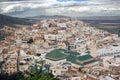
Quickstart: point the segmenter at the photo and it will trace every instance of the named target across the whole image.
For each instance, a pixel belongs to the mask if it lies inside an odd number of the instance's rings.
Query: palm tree
[[[37,61],[35,61],[34,70],[31,69],[30,73],[29,71],[29,78],[28,76],[26,80],[60,80],[56,78],[53,77],[55,76],[51,73],[47,72],[43,72],[42,70],[44,65],[44,61],[42,61],[42,64],[39,69],[39,66],[37,65]]]
[[[32,65],[30,71],[27,71],[27,75],[28,73],[29,77],[27,77],[27,80],[38,80],[39,77],[42,72],[43,65],[42,63],[42,67],[41,65],[39,70],[38,67],[40,66],[37,65],[37,61],[35,61],[35,65],[33,67]]]

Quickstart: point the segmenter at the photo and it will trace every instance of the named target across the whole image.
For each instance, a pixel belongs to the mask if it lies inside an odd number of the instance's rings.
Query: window
[[[53,72],[56,73],[56,71]]]
[[[61,73],[64,73],[64,71],[61,71]]]
[[[50,36],[48,36],[48,38],[53,38]]]

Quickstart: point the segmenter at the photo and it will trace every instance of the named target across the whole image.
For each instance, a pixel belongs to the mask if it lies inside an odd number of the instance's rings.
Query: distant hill
[[[99,26],[100,25],[113,26],[120,26],[120,19],[118,20],[103,20],[105,19],[101,20],[95,20],[97,19],[92,20],[94,19],[90,20],[85,19],[83,20],[82,21],[90,23],[93,25]]]
[[[5,25],[12,27],[18,27],[15,25],[30,25],[34,23],[36,21],[34,20],[33,20],[21,18],[12,17],[1,14],[0,15],[0,28],[1,28]]]
[[[89,17],[77,17],[78,19],[87,20],[120,20],[120,16],[93,16]]]
[[[84,18],[78,18],[83,21],[91,24],[91,26],[93,26],[99,29],[105,30],[111,33],[118,34],[120,37],[120,16],[102,16],[98,17],[90,17],[86,18],[88,17]]]
[[[28,17],[26,18],[31,19],[41,20],[44,19],[54,19],[67,18],[71,18],[67,16],[57,15],[50,16],[40,15],[40,16]]]

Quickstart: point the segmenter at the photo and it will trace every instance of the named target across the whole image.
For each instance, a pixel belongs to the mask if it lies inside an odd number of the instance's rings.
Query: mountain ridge
[[[70,18],[84,20],[120,20],[120,16],[97,16],[83,17],[73,17],[60,15],[51,15],[53,16],[45,15],[37,15],[39,16],[27,17],[25,18],[34,19],[38,19],[51,18]]]
[[[47,15],[39,15],[39,16],[27,17],[25,18],[31,19],[35,19],[39,20],[44,19],[53,19],[60,18],[58,19],[63,18],[71,18],[71,17],[59,15],[55,15],[51,16]]]
[[[35,21],[30,19],[20,18],[8,16],[1,14],[0,15],[0,27],[1,29],[4,25],[12,27],[18,27],[15,25],[19,24],[17,25],[32,25]]]

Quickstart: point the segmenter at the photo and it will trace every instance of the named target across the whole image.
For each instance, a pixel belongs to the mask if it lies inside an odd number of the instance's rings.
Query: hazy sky
[[[79,17],[84,16],[82,17],[91,16],[120,16],[120,0],[11,0],[13,1],[9,0],[0,0],[1,1],[0,4],[0,13],[9,15],[13,16],[24,17],[32,16],[45,15],[60,15],[76,17],[78,16]]]

